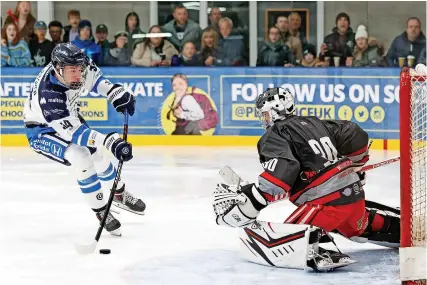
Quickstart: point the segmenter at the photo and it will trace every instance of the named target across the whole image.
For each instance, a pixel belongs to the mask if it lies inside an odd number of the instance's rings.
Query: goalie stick
[[[115,193],[117,189],[118,181],[119,183],[123,164],[123,160],[120,160],[117,169],[116,175],[106,207],[104,216],[101,222],[96,234],[95,239],[92,243],[88,244],[75,244],[75,249],[79,254],[84,255],[90,254],[94,252],[101,235],[106,222],[107,217],[111,207]],[[124,123],[123,140],[127,142],[128,126],[128,114],[126,110],[124,113]]]

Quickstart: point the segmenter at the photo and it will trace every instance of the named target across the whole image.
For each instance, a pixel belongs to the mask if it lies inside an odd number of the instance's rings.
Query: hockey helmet
[[[296,110],[293,96],[289,90],[284,88],[278,87],[266,89],[263,93],[257,96],[256,101],[256,106],[259,117],[262,125],[267,128],[275,123],[276,121],[284,119],[290,115],[294,114]]]
[[[71,43],[60,43],[53,49],[51,57],[54,68],[56,74],[61,77],[67,87],[74,90],[80,89],[84,84],[86,79],[87,73],[87,68],[89,64],[89,58],[85,55],[83,51],[73,44]],[[80,67],[81,71],[81,76],[79,81],[66,80],[64,73],[64,68],[67,66],[71,66]]]

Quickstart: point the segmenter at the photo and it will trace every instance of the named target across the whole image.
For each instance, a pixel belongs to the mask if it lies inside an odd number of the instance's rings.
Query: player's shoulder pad
[[[275,125],[274,125],[267,129],[266,133],[262,136],[258,143],[257,148],[258,146],[258,152],[260,157],[273,158],[288,158],[293,156],[291,149],[290,142],[283,136],[278,132],[280,132],[279,128]]]
[[[67,107],[67,96],[65,92],[69,90],[65,87],[60,86],[47,81],[46,81],[39,85],[38,97],[39,103],[42,114],[46,121],[50,123],[52,121],[67,117],[70,115],[69,111]]]

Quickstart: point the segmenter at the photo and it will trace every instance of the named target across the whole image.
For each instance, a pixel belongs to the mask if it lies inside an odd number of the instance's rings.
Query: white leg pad
[[[309,238],[311,232],[317,230],[318,228],[308,225],[281,224],[262,222],[257,221],[245,228],[239,229],[240,247],[246,259],[252,262],[263,265],[296,269],[308,270],[307,262],[310,252]]]

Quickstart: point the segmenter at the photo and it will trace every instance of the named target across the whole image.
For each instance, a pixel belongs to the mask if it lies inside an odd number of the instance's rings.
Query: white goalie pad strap
[[[309,241],[310,233],[318,228],[307,225],[279,224],[255,221],[251,226],[239,230],[240,248],[245,258],[250,261],[259,264],[269,266],[308,270],[307,261],[309,258]]]

